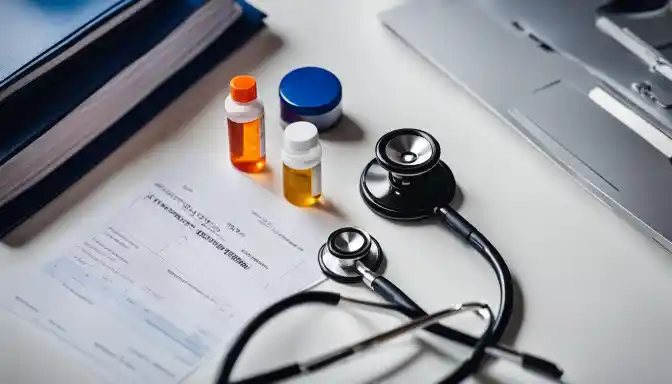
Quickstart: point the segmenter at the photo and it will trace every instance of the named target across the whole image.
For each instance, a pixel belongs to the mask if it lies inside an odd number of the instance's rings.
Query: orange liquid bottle
[[[231,92],[224,103],[227,114],[227,118],[229,145],[229,154],[232,165],[243,172],[253,173],[262,171],[266,165],[265,133],[264,116],[264,107],[262,101],[258,98],[256,80],[250,76],[237,76],[232,79],[230,83]]]

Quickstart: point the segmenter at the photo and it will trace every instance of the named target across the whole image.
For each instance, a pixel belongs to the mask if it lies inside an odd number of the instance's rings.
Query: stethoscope
[[[505,261],[495,247],[472,225],[450,206],[456,192],[456,182],[452,171],[440,158],[441,151],[438,141],[426,132],[416,129],[398,129],[383,135],[376,144],[375,158],[367,164],[360,178],[360,193],[365,203],[374,213],[391,220],[412,221],[436,217],[484,257],[496,274],[500,292],[499,312],[494,317],[488,305],[480,303],[464,303],[430,315],[394,284],[379,274],[384,258],[382,247],[376,239],[364,230],[354,227],[341,228],[331,233],[318,252],[318,263],[324,274],[332,280],[346,284],[362,283],[386,300],[388,304],[375,303],[343,297],[336,293],[326,292],[303,292],[281,301],[267,309],[250,322],[237,338],[224,361],[218,383],[228,383],[233,367],[244,347],[256,330],[277,314],[296,305],[311,302],[333,305],[346,302],[395,310],[414,320],[407,324],[389,332],[306,362],[292,364],[236,383],[266,383],[321,369],[389,338],[419,327],[439,336],[472,347],[470,356],[441,383],[457,383],[477,371],[485,356],[505,359],[518,364],[524,368],[559,379],[564,372],[554,364],[541,358],[498,344],[510,321],[513,310],[513,285],[511,275]],[[440,318],[465,311],[474,311],[488,323],[480,338],[436,323]]]

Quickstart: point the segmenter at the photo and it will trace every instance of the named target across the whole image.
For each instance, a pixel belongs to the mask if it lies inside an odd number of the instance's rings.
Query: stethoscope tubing
[[[501,299],[498,315],[493,319],[491,314],[487,331],[477,338],[434,322],[426,325],[425,330],[447,339],[460,342],[472,347],[471,354],[448,375],[443,378],[440,383],[457,384],[478,370],[479,366],[491,347],[500,350],[493,356],[500,357],[519,357],[523,367],[531,368],[559,379],[563,372],[550,362],[496,345],[496,331],[501,336],[512,313],[513,285],[511,275],[502,257],[491,243],[462,217],[450,208],[443,208],[436,211],[444,223],[480,253],[489,263],[496,273],[500,288]],[[273,317],[295,305],[311,302],[335,305],[341,300],[340,295],[322,292],[312,292],[308,291],[290,297],[271,306],[256,317],[239,336],[227,355],[218,382],[227,383],[234,365],[246,344],[256,331]],[[384,299],[387,303],[374,303],[353,299],[347,299],[352,302],[394,310],[412,319],[422,319],[430,316],[400,288],[383,276],[379,275],[361,262],[362,256],[354,265],[364,284]],[[241,384],[274,382],[320,369],[323,365],[319,360],[317,364],[295,363],[237,382]],[[334,357],[339,360],[348,356],[339,353]],[[375,238],[371,237],[371,243],[375,243],[380,251],[380,247]],[[367,263],[372,267],[376,267],[379,262]],[[352,351],[343,353],[355,353],[358,347],[354,346]],[[333,247],[330,254],[337,253]],[[320,252],[318,258],[325,256]],[[335,362],[328,359],[328,364]]]
[[[351,227],[342,228],[331,234],[327,242],[318,252],[318,261],[325,274],[333,280],[343,283],[353,283],[362,282],[387,302],[364,304],[395,310],[422,323],[425,330],[449,340],[455,341],[472,347],[470,357],[439,382],[453,384],[458,383],[479,370],[479,366],[487,355],[514,361],[522,366],[555,378],[560,378],[564,371],[549,361],[499,345],[513,314],[514,304],[514,286],[512,276],[506,262],[492,243],[462,216],[449,206],[455,194],[456,182],[450,168],[440,160],[440,146],[434,137],[424,131],[408,128],[385,133],[376,145],[376,158],[366,166],[360,180],[360,193],[367,206],[376,214],[397,221],[409,221],[427,218],[433,215],[480,254],[489,264],[496,275],[500,294],[497,316],[490,315],[488,328],[479,339],[438,323],[423,323],[431,316],[394,284],[376,273],[383,257],[379,244],[365,232]],[[219,383],[227,382],[234,364],[244,346],[257,328],[282,311],[303,302],[321,302],[329,304],[337,304],[336,296],[303,292],[273,305],[252,321],[240,336],[227,356]],[[244,380],[238,383],[277,381],[306,372],[307,367],[297,363],[255,377],[248,381]],[[342,237],[346,230],[360,234],[361,248],[338,248],[330,241],[340,235],[338,241],[350,242],[353,238]],[[376,251],[371,251],[371,243],[376,245]],[[417,163],[418,156],[427,158]],[[388,179],[380,178],[387,171]],[[408,158],[407,154],[416,156]]]
[[[492,333],[488,337],[486,345],[501,340],[513,314],[514,304],[514,287],[512,277],[506,262],[496,248],[464,218],[451,208],[447,207],[437,210],[442,222],[459,235],[479,253],[488,262],[495,273],[499,285],[500,303],[498,311],[495,317]],[[458,383],[463,380],[478,369],[485,356],[485,348],[475,356],[456,370],[450,376],[454,383]]]
[[[325,275],[336,281],[347,284],[362,283],[389,303],[403,307],[408,311],[404,314],[412,319],[428,315],[423,309],[392,282],[377,273],[384,257],[381,246],[376,239],[365,231],[355,227],[344,227],[333,232],[318,252],[318,262]],[[436,209],[434,214],[441,218],[444,223],[480,253],[497,273],[500,291],[499,322],[501,328],[506,326],[500,321],[508,321],[505,316],[507,308],[513,308],[513,287],[511,275],[502,257],[484,236],[474,229],[472,225],[450,208]],[[487,345],[485,352],[488,356],[509,361],[522,367],[555,378],[560,378],[563,373],[556,365],[544,359],[515,350],[499,344],[499,340],[491,339]],[[449,327],[436,323],[427,327],[426,331],[447,339],[473,348],[481,341],[482,337],[478,338]],[[362,243],[358,251],[349,250],[344,253],[333,241],[337,236],[349,232],[359,234]],[[460,376],[467,377],[469,372],[479,367],[479,362],[475,362],[456,373]],[[350,274],[337,268],[346,268],[351,270]],[[507,291],[510,296],[511,300],[507,299]]]
[[[485,338],[476,338],[437,323],[426,327],[425,330],[441,337],[455,341],[457,339],[473,348],[471,356],[460,364],[450,375],[442,379],[439,383],[450,384],[457,384],[469,376],[482,360],[486,349],[490,343],[492,338],[492,332]],[[404,293],[401,289],[384,277],[381,276],[372,281],[372,289],[388,302],[397,304],[406,309],[405,314],[411,318],[420,318],[428,314],[424,310]],[[494,324],[492,330],[494,333]]]
[[[501,358],[505,358],[523,367],[556,379],[562,377],[564,372],[558,366],[547,360],[528,354],[519,352],[496,344],[503,335],[512,315],[514,306],[514,286],[512,276],[505,261],[497,249],[478,231],[465,219],[450,207],[437,209],[436,214],[442,222],[474,248],[489,264],[495,273],[499,285],[500,303],[493,330],[482,356],[474,354],[473,358],[466,362],[452,374],[458,382],[466,378],[479,366],[486,354]],[[398,287],[383,276],[379,276],[367,285],[385,300],[391,303],[405,307],[410,311],[405,314],[410,317],[422,317],[428,314]],[[437,323],[425,328],[429,332],[450,340],[474,347],[483,340]]]
[[[420,326],[425,328],[440,318],[467,310],[486,310],[485,318],[487,326],[484,332],[485,337],[481,338],[475,345],[471,356],[461,366],[466,365],[487,346],[487,335],[491,334],[494,323],[489,306],[479,303],[465,303],[428,315],[418,317],[409,315],[410,310],[405,307],[393,304],[386,304],[344,297],[337,293],[317,291],[304,291],[279,301],[258,314],[243,330],[234,341],[223,363],[217,382],[219,384],[262,384],[284,380],[319,370],[383,342]],[[234,367],[244,348],[259,329],[277,315],[293,307],[309,303],[316,303],[334,306],[343,301],[366,306],[382,308],[399,312],[409,317],[411,321],[394,329],[372,337],[349,346],[303,362],[294,362],[251,377],[231,382],[230,378]],[[453,374],[439,382],[445,384],[454,384],[458,382]]]
[[[465,219],[450,207],[436,209],[436,214],[446,226],[456,233],[484,257],[496,274],[500,293],[500,303],[492,331],[485,342],[485,346],[500,340],[504,333],[513,313],[514,289],[511,274],[505,261],[496,248]],[[410,310],[407,316],[417,318],[428,315],[425,311],[398,287],[383,276],[379,276],[371,281],[370,288],[388,302],[402,306]],[[461,364],[456,370],[451,373],[450,378],[446,383],[459,383],[478,369],[486,354],[484,349],[473,354],[471,358]],[[472,346],[479,345],[482,340],[439,324],[434,324],[427,327],[427,331],[448,339]]]

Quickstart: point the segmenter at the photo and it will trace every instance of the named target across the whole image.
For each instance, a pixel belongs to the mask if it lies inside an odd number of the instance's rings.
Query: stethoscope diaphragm
[[[318,252],[318,262],[324,274],[328,277],[340,283],[351,284],[362,282],[362,274],[358,272],[356,264],[360,263],[371,271],[378,272],[382,265],[384,257],[381,247],[377,240],[366,232],[356,227],[344,227],[333,232],[322,246]]]

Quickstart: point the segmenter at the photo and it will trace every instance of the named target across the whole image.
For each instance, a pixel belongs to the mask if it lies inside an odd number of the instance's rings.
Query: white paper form
[[[316,261],[316,253],[328,233],[327,229],[315,222],[316,218],[290,205],[247,179],[236,179],[228,188],[223,182],[216,185],[202,178],[197,182],[183,178],[162,179],[149,183],[127,209],[121,212],[100,230],[85,238],[64,253],[56,255],[38,270],[27,271],[25,275],[9,277],[0,283],[0,302],[18,316],[46,330],[83,354],[93,369],[110,382],[172,383],[182,381],[219,346],[231,340],[249,318],[278,299],[299,291],[323,279]]]

